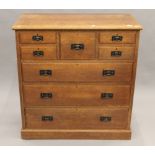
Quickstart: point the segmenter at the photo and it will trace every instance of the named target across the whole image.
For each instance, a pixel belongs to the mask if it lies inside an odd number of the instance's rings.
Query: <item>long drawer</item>
[[[91,82],[95,82],[102,81],[100,82],[106,81],[106,82],[110,81],[114,81],[118,82],[119,81],[128,82],[131,80],[132,68],[132,63],[63,63],[59,62],[61,63],[22,63],[22,72],[24,81],[31,81],[35,82],[40,81],[68,81]]]
[[[27,108],[26,110],[25,108],[26,128],[33,129],[126,129],[128,124],[128,109],[126,108],[109,109],[95,108],[41,108]]]
[[[130,86],[128,85],[114,85],[94,84],[35,84],[31,85],[29,84],[25,84],[23,85],[24,97],[24,105],[27,106],[102,106],[129,106],[130,90]]]

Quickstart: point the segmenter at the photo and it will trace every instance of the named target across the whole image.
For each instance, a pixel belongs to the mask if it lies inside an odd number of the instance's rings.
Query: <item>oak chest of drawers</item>
[[[23,139],[113,139],[131,139],[131,134],[130,126],[135,78],[139,37],[139,33],[142,28],[133,17],[127,14],[39,14],[23,14],[13,27],[16,33],[19,80],[22,118],[22,127],[21,134]]]

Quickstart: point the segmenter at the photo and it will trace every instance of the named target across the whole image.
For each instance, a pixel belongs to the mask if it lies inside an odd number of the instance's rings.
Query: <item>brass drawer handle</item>
[[[109,116],[100,116],[100,121],[103,122],[109,122],[113,119]]]
[[[71,44],[71,49],[74,50],[83,50],[84,48],[84,44]]]
[[[52,74],[52,70],[41,70],[39,71],[40,75],[41,76],[51,76]]]
[[[42,116],[42,121],[53,121],[53,116]]]
[[[36,36],[32,36],[32,40],[35,41],[43,41],[43,36],[39,36],[38,33]]]
[[[115,35],[112,36],[112,41],[122,41],[123,40],[123,36]]]
[[[122,52],[120,51],[111,51],[111,56],[114,57],[120,57],[122,54]]]
[[[40,93],[40,97],[43,99],[47,99],[52,98],[53,94],[52,96],[52,93]]]
[[[103,70],[103,76],[114,76],[115,74],[115,70]]]
[[[112,99],[113,97],[113,93],[101,93],[101,98],[104,99]]]
[[[41,57],[44,56],[44,52],[42,51],[33,51],[33,56]]]

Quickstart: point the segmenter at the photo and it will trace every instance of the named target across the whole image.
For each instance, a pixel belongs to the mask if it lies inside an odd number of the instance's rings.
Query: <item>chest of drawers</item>
[[[130,127],[134,89],[136,71],[137,57],[139,37],[139,33],[142,28],[131,15],[125,14],[37,14],[23,14],[13,26],[16,33],[17,56],[19,79],[20,96],[21,102],[22,124],[21,136],[25,139],[113,139],[131,139],[131,131]]]

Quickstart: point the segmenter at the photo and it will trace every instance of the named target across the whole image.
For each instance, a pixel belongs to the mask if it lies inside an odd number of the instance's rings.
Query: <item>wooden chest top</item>
[[[48,13],[44,14],[23,14],[19,19],[13,26],[12,28],[16,30],[27,29],[49,29],[47,30],[54,29],[52,30],[61,29],[70,29],[74,30],[79,29],[87,30],[108,29],[106,30],[113,29],[122,29],[124,30],[129,29],[134,30],[138,30],[142,29],[142,26],[136,21],[134,17],[128,14],[89,14],[74,14],[76,13],[70,14],[55,14]]]

